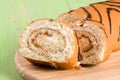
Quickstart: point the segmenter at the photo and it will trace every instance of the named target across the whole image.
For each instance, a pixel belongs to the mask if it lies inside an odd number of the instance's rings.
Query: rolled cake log
[[[78,9],[72,10],[66,13],[64,13],[57,18],[57,20],[61,22],[67,23],[72,26],[71,27],[76,33],[78,39],[79,45],[79,51],[83,58],[83,60],[79,62],[82,64],[93,65],[94,65],[98,63],[102,62],[108,58],[112,51],[119,50],[120,48],[120,0],[109,0],[111,1],[107,1],[91,4],[90,5],[85,7],[81,7]]]
[[[80,67],[78,60],[78,46],[75,34],[73,30],[66,25],[61,23],[57,21],[55,21],[51,19],[41,19],[34,21],[27,26],[27,27],[21,35],[19,39],[19,42],[20,46],[19,50],[22,55],[23,56],[29,61],[35,64],[46,65],[51,66],[56,68],[65,69],[79,69]]]

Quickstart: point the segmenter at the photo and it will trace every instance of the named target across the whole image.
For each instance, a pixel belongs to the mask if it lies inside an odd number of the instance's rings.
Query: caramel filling
[[[88,52],[93,49],[95,45],[93,44],[96,43],[96,39],[93,35],[88,32],[84,31],[76,31],[76,32],[78,39],[79,47],[80,47],[82,52]]]
[[[65,41],[65,37],[59,32],[58,31],[46,28],[40,28],[42,29],[38,29],[32,32],[28,40],[28,47],[34,51],[41,53],[44,52],[42,53],[46,52],[50,52],[55,53],[60,52],[64,50],[66,44]]]
[[[81,43],[82,49],[84,52],[87,52],[93,48],[91,47],[93,47],[91,42],[89,38],[84,35],[82,35],[79,40],[80,45]]]

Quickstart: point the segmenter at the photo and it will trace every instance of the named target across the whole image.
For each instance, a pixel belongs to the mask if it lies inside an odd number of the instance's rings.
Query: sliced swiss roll
[[[102,25],[98,23],[91,21],[74,20],[71,21],[69,20],[68,22],[66,21],[68,23],[69,23],[74,31],[75,31],[78,41],[79,52],[78,59],[80,62],[80,64],[87,65],[95,65],[101,62],[102,62],[108,58],[111,52],[112,51],[110,47],[109,47],[110,45],[108,44],[109,42],[107,38],[108,37],[105,32],[102,28]],[[58,20],[62,22],[63,21],[58,18]],[[82,60],[81,58],[82,55]]]
[[[34,21],[29,24],[25,30],[24,30],[19,39],[20,48],[19,50],[22,55],[29,61],[35,64],[46,65],[51,66],[56,68],[65,69],[76,69],[80,68],[80,66],[78,60],[78,46],[76,37],[74,31],[67,25],[57,21],[50,19],[40,19],[35,21]]]
[[[120,0],[107,0],[109,1],[105,1],[91,4],[90,5],[85,7],[81,7],[78,9],[72,10],[61,15],[56,19],[61,22],[68,23],[76,33],[78,39],[79,45],[79,51],[83,57],[83,61],[82,59],[81,64],[96,64],[105,60],[108,58],[112,51],[119,50],[120,50],[120,5]]]

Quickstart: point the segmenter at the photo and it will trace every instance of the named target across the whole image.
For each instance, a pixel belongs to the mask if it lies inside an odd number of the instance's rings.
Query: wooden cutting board
[[[60,70],[48,68],[37,66],[34,65],[30,63],[19,54],[19,52],[16,53],[15,57],[15,61],[16,67],[20,75],[26,80],[120,80],[120,51],[116,51],[118,52],[113,52],[110,58],[106,61],[105,62],[100,64],[96,66],[83,67],[79,70]]]

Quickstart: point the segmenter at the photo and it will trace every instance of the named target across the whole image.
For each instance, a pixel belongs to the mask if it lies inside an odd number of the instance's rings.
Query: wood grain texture
[[[83,67],[79,70],[60,70],[48,68],[43,67],[39,66],[36,66],[30,63],[25,59],[23,58],[19,52],[16,53],[15,60],[16,67],[21,76],[26,80],[75,80],[73,79],[78,80],[119,80],[120,78],[120,51],[116,51],[118,52],[113,52],[111,56],[108,60],[103,63],[100,64],[96,66]]]

